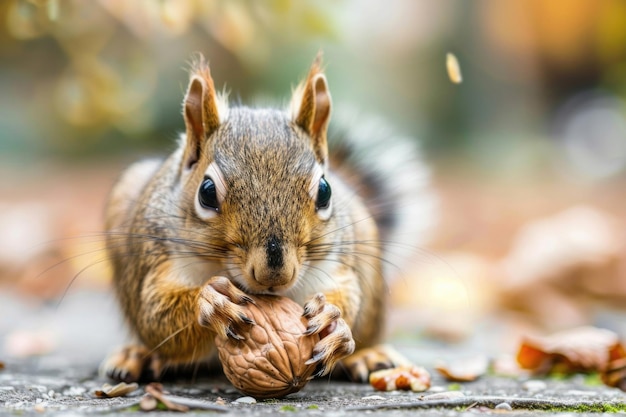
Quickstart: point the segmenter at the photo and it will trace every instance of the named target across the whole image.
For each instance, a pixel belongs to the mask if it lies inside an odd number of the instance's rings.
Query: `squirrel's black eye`
[[[316,203],[316,209],[324,209],[329,207],[332,193],[330,185],[324,177],[321,177],[319,184],[318,193]]]
[[[201,206],[205,208],[217,210],[219,209],[219,205],[215,183],[211,178],[208,177],[203,180],[199,190],[198,197]]]

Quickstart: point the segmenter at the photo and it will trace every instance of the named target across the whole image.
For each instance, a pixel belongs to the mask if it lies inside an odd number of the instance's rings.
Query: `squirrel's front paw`
[[[114,380],[128,383],[139,381],[142,377],[152,381],[160,377],[163,365],[159,357],[156,353],[149,351],[144,345],[128,345],[110,354],[103,362],[100,367],[100,373]]]
[[[351,330],[345,321],[341,317],[341,311],[334,305],[326,302],[325,296],[320,292],[305,304],[303,316],[309,320],[307,329],[305,334],[309,335],[314,334],[319,334],[320,340],[314,347],[312,356],[306,363],[307,365],[318,363],[320,366],[319,370],[315,376],[322,376],[330,372],[338,361],[353,353],[355,349],[355,343],[352,336]]]
[[[198,320],[200,325],[207,327],[222,337],[229,337],[238,340],[244,339],[240,330],[255,323],[245,315],[241,306],[245,304],[253,302],[253,300],[239,289],[226,277],[217,276],[211,278],[201,290],[199,300],[199,313]]]
[[[411,362],[389,345],[378,345],[365,348],[359,350],[352,355],[343,360],[343,367],[348,376],[352,381],[365,383],[369,381],[369,376],[372,372],[383,369],[387,369],[402,366],[407,366],[412,365]]]

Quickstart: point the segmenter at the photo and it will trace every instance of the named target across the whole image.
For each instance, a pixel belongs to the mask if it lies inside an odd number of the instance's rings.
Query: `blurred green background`
[[[401,131],[417,136],[431,157],[457,158],[500,175],[557,172],[594,179],[623,174],[626,155],[623,94],[626,89],[626,3],[620,0],[573,0],[567,3],[536,0],[425,1],[393,0],[388,2],[345,0],[321,1],[166,0],[140,1],[102,0],[87,2],[76,0],[4,0],[0,5],[0,162],[4,166],[36,163],[41,158],[66,161],[114,157],[148,149],[167,150],[183,126],[179,108],[188,77],[185,70],[193,52],[202,52],[209,60],[218,88],[225,85],[233,100],[245,103],[258,99],[284,100],[305,72],[318,50],[324,51],[330,85],[336,104],[357,104],[361,109],[380,113]],[[445,70],[445,53],[453,52],[460,61],[464,78],[462,85],[451,84]],[[591,122],[593,129],[579,128]]]

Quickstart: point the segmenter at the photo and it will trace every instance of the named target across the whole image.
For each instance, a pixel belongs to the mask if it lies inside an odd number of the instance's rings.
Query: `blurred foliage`
[[[294,34],[292,41],[314,35],[332,37],[334,29],[330,20],[314,1],[277,0],[264,2],[180,0],[140,1],[106,0],[83,2],[79,0],[10,0],[0,4],[0,14],[4,27],[0,40],[1,56],[0,79],[5,93],[2,100],[4,133],[0,138],[0,149],[46,153],[54,150],[62,153],[91,152],[123,145],[128,137],[142,140],[164,130],[168,133],[157,139],[173,136],[180,127],[178,103],[183,95],[186,74],[183,69],[194,51],[202,51],[208,54],[218,71],[233,71],[243,78],[243,72],[267,65],[275,39],[281,34]]]
[[[594,179],[624,173],[626,150],[621,135],[626,135],[624,96],[626,92],[626,4],[621,0],[573,0],[567,3],[532,0],[427,1],[397,0],[382,3],[374,0],[263,0],[136,0],[4,0],[0,7],[0,155],[13,162],[40,156],[82,157],[168,147],[182,127],[180,104],[186,83],[185,68],[194,52],[202,52],[209,59],[218,88],[226,85],[234,102],[267,102],[266,97],[285,99],[319,49],[325,52],[328,75],[335,103],[356,103],[366,112],[381,112],[398,130],[418,136],[432,155],[446,155],[502,172],[543,173],[546,169]],[[459,59],[464,78],[462,85],[453,85],[445,75],[445,54],[452,51]],[[588,132],[579,128],[580,123],[594,125]]]

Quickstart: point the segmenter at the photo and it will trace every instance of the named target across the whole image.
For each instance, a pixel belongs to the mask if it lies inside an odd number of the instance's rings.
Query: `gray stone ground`
[[[367,385],[325,380],[313,381],[300,392],[279,400],[259,401],[255,403],[236,402],[242,397],[223,377],[199,376],[196,381],[181,380],[164,383],[165,389],[174,395],[190,398],[200,406],[213,405],[218,398],[222,399],[224,412],[231,415],[256,416],[284,414],[338,416],[381,415],[409,416],[416,413],[439,416],[458,416],[494,413],[512,415],[527,415],[531,412],[558,413],[563,415],[626,411],[626,393],[603,386],[591,378],[579,375],[563,380],[555,379],[531,380],[527,378],[486,376],[473,383],[451,384],[436,374],[432,368],[435,358],[450,359],[470,353],[477,345],[448,346],[416,339],[397,343],[402,351],[414,361],[428,368],[433,376],[433,387],[426,393],[395,392],[381,393]],[[98,363],[108,350],[122,342],[123,338],[114,302],[104,292],[80,291],[69,296],[58,306],[33,306],[8,294],[0,294],[0,357],[6,368],[0,371],[0,415],[88,415],[93,414],[126,416],[138,411],[136,405],[143,392],[143,386],[127,397],[108,399],[95,398],[93,392],[107,382],[96,374]],[[55,336],[56,348],[48,354],[35,358],[11,358],[5,351],[7,338],[17,330],[46,331]],[[193,409],[188,414],[205,416],[222,412]],[[146,414],[161,416],[179,414],[167,411],[154,411]]]

